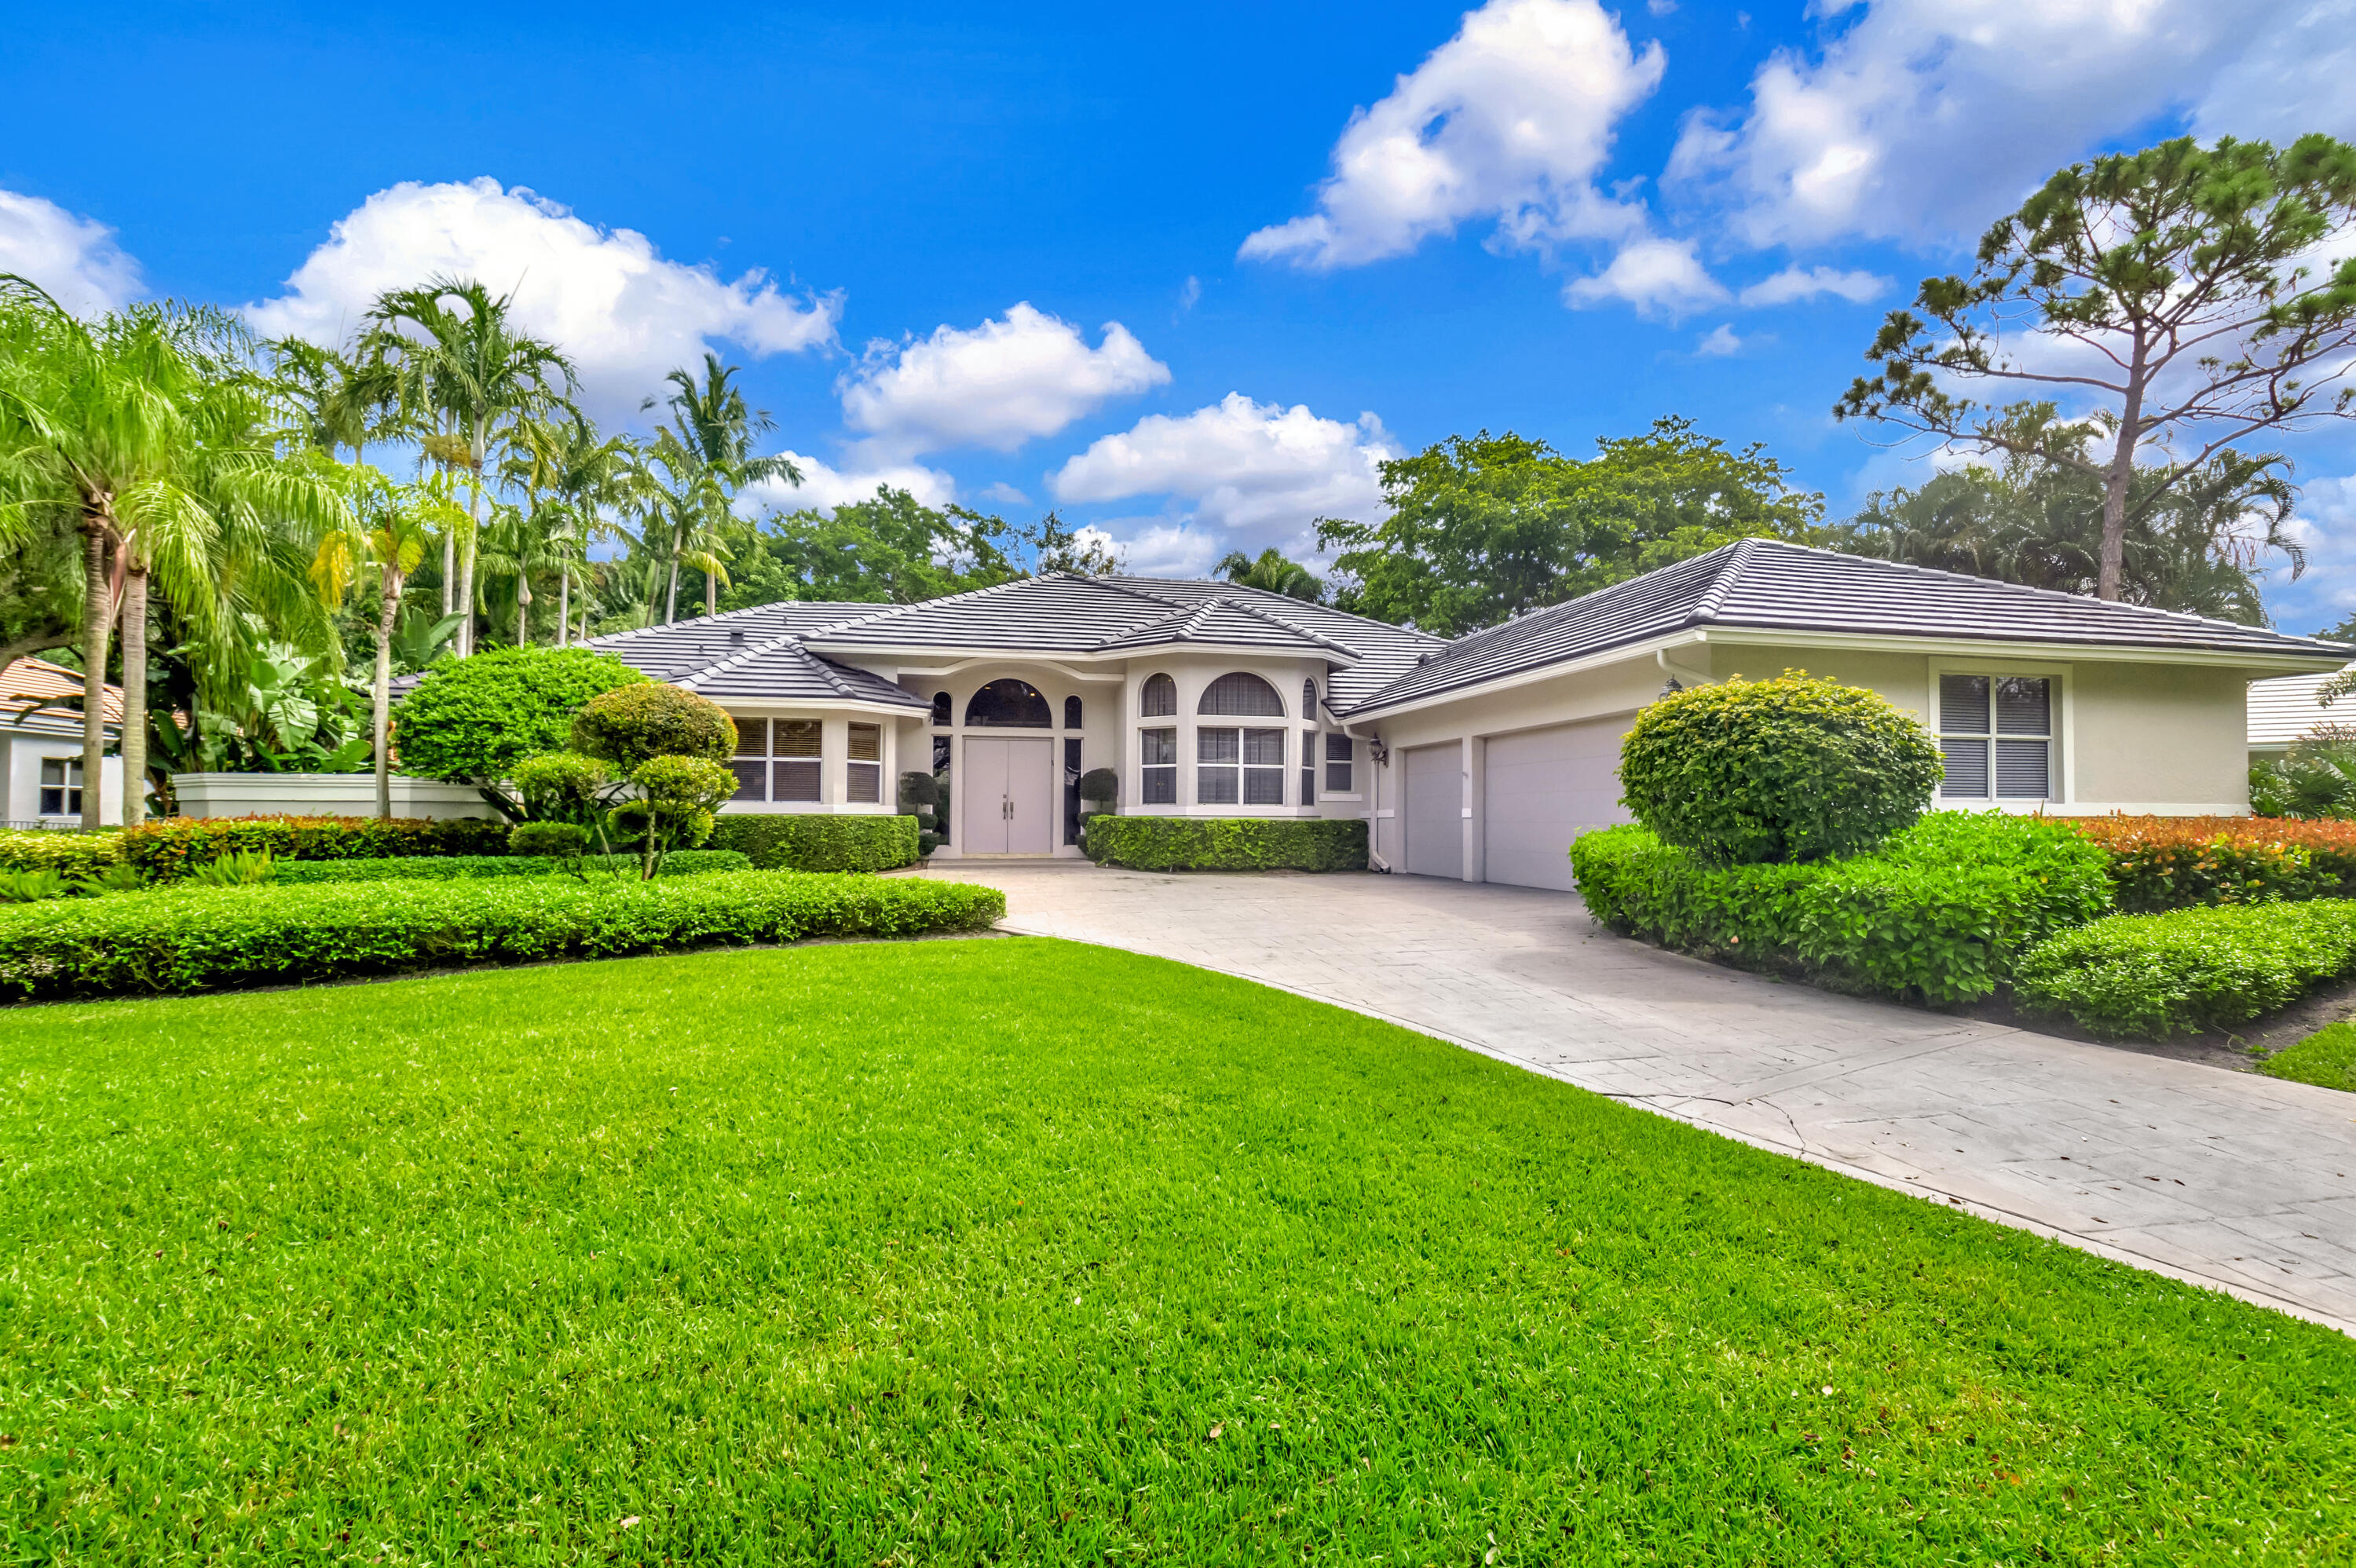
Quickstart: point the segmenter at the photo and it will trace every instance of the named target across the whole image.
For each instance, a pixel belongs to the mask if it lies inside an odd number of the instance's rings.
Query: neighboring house
[[[0,827],[78,827],[83,805],[82,718],[80,709],[41,706],[56,699],[80,698],[84,685],[81,672],[27,656],[0,668]],[[119,756],[108,755],[104,761],[101,783],[102,820],[113,824],[121,821],[121,767]],[[118,744],[123,709],[121,690],[111,685],[104,688],[102,711],[109,752]]]
[[[2248,691],[2247,741],[2249,760],[2254,763],[2284,756],[2291,744],[2326,724],[2356,725],[2356,697],[2325,709],[2318,699],[2321,689],[2336,671],[2253,681]]]
[[[1615,775],[1620,740],[1641,709],[1674,687],[1797,668],[1876,689],[1933,728],[1948,760],[1943,805],[2073,813],[2246,811],[2245,697],[2252,679],[2336,669],[2349,649],[2256,628],[1762,540],[1747,540],[1453,642],[1226,582],[1051,575],[912,605],[779,603],[594,640],[637,668],[713,699],[739,719],[738,811],[891,813],[901,773],[929,770],[950,787],[943,856],[1077,854],[1079,774],[1113,768],[1124,815],[1368,818],[1377,858],[1393,869],[1474,880],[1568,888],[1568,843],[1587,827],[1625,819]]]

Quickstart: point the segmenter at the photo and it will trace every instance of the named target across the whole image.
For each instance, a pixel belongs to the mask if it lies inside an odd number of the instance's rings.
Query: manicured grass
[[[2356,1024],[2342,1022],[2329,1025],[2265,1060],[2257,1070],[2276,1077],[2344,1091],[2356,1091]]]
[[[22,1562],[1487,1563],[1890,1563],[2345,1561],[2356,1547],[2356,1345],[2335,1334],[1710,1136],[1355,1015],[1163,962],[1041,940],[984,940],[710,953],[253,995],[66,1004],[0,1013],[0,1465]]]

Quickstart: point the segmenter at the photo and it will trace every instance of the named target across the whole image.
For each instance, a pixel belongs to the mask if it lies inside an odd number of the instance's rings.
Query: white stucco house
[[[595,640],[648,675],[710,696],[739,720],[737,812],[894,812],[900,773],[930,771],[949,784],[948,839],[937,857],[1077,855],[1077,780],[1086,770],[1113,769],[1122,814],[1368,819],[1375,855],[1387,869],[1478,881],[1569,887],[1568,845],[1580,831],[1624,818],[1615,775],[1619,741],[1641,708],[1674,687],[1798,668],[1878,690],[1933,730],[1948,762],[1941,804],[2053,813],[2245,813],[2248,693],[2252,680],[2327,673],[2350,660],[2351,649],[2258,628],[1767,541],[1747,540],[1453,642],[1227,582],[1055,574],[914,605],[783,603]]]
[[[82,718],[80,711],[41,706],[52,699],[81,694],[82,673],[37,658],[24,657],[0,669],[0,827],[77,827],[83,807]],[[111,824],[121,822],[122,780],[120,757],[110,754],[103,760],[100,786],[102,820]],[[109,752],[118,744],[123,709],[120,688],[104,688],[103,721]]]

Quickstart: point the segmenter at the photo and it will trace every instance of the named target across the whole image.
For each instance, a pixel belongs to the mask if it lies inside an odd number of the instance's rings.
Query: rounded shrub
[[[1943,772],[1938,747],[1918,721],[1873,691],[1788,671],[1781,678],[1753,682],[1739,677],[1668,695],[1644,709],[1622,744],[1622,803],[1663,841],[1729,863],[1791,863],[1862,852],[1912,823],[1926,808]]]
[[[588,834],[584,827],[573,822],[552,820],[531,820],[519,824],[509,831],[509,845],[511,853],[518,856],[567,859],[581,855],[586,848]]]
[[[611,776],[605,762],[573,752],[553,752],[526,759],[512,770],[511,780],[525,807],[528,821],[572,824],[585,827],[598,819],[603,792]]]
[[[614,763],[626,773],[657,757],[686,757],[723,763],[735,753],[738,738],[734,721],[723,709],[709,699],[678,687],[650,683],[616,688],[593,697],[584,704],[571,724],[573,750]]]
[[[648,677],[612,656],[583,648],[497,648],[438,666],[401,702],[395,713],[395,742],[403,772],[447,781],[480,783],[506,779],[524,758],[563,749],[576,711],[598,695],[619,688],[648,687]]]
[[[1118,796],[1118,775],[1113,769],[1098,768],[1086,772],[1078,782],[1076,793],[1081,800],[1101,805],[1109,805]]]

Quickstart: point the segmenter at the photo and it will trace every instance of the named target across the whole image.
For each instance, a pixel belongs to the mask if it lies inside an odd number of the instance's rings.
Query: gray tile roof
[[[658,680],[671,681],[745,652],[748,647],[836,621],[893,608],[884,604],[831,602],[784,602],[591,638],[584,645],[612,654]]]
[[[674,684],[716,700],[779,702],[855,701],[927,710],[929,702],[868,671],[836,663],[809,653],[789,634],[743,649],[701,670],[674,678]]]
[[[1346,709],[1355,714],[1378,711],[1689,628],[1714,627],[2152,649],[2156,653],[2196,651],[2346,658],[2337,645],[2191,614],[2129,605],[1764,539],[1746,539],[1453,642]]]

